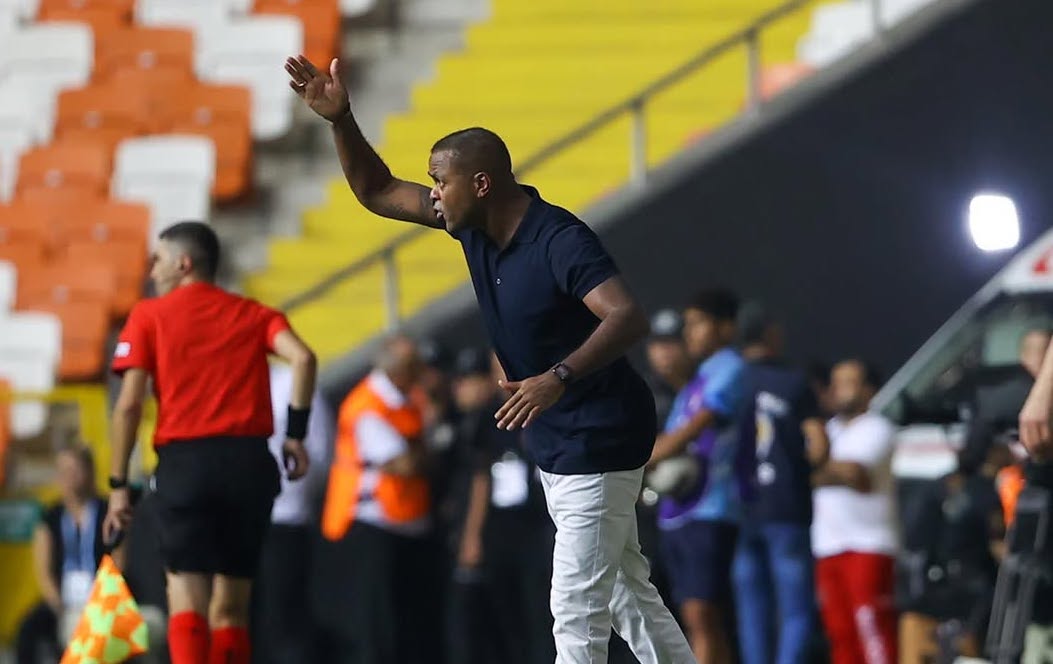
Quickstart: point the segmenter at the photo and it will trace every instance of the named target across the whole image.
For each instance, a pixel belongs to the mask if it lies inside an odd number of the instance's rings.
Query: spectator
[[[733,346],[739,299],[733,293],[719,288],[698,293],[684,313],[684,339],[691,358],[701,363],[696,376],[679,392],[663,433],[658,437],[650,463],[652,468],[661,462],[685,455],[697,465],[697,479],[688,492],[664,497],[659,512],[663,556],[685,631],[695,656],[701,664],[730,662],[731,654],[723,619],[730,596],[730,577],[738,530],[741,484],[750,480],[735,471],[741,470],[737,426],[743,409],[742,376],[744,362]]]
[[[91,451],[85,447],[75,446],[61,449],[56,456],[57,481],[61,495],[59,501],[47,511],[34,533],[32,549],[35,574],[43,599],[23,620],[17,635],[16,652],[17,664],[34,664],[57,661],[90,593],[95,573],[104,552],[102,526],[107,507],[105,500],[97,496],[94,487],[95,469]]]
[[[493,416],[504,400],[492,389],[505,375],[495,358],[473,351],[462,356],[455,391],[464,415],[463,421],[470,472],[468,498],[458,551],[458,570],[462,579],[479,578],[485,589],[493,621],[492,630],[465,636],[490,644],[489,657],[474,661],[520,664],[550,664],[556,656],[552,632],[552,618],[548,608],[548,589],[552,571],[552,552],[555,530],[548,516],[542,487],[538,479],[536,466],[528,459],[523,446],[522,432],[497,429]],[[474,622],[478,626],[487,625],[482,616]],[[450,658],[458,662],[470,660]]]
[[[739,335],[746,366],[742,377],[748,406],[742,419],[740,444],[756,451],[756,494],[747,508],[734,565],[741,657],[743,664],[796,664],[804,662],[815,627],[814,563],[811,548],[812,493],[811,471],[826,462],[830,446],[814,392],[806,374],[780,363],[781,329],[758,304],[745,308],[739,320]]]
[[[309,571],[312,565],[311,530],[313,496],[324,486],[329,450],[333,437],[333,421],[330,408],[316,389],[311,402],[308,431],[304,444],[312,462],[305,477],[293,482],[281,477],[281,490],[274,503],[271,514],[271,525],[264,543],[253,601],[254,662],[258,664],[291,664],[315,660],[313,627],[309,611]],[[287,364],[271,363],[270,380],[275,422],[275,433],[269,438],[269,449],[281,464],[287,411],[285,397],[290,391],[293,378],[291,370]]]
[[[658,312],[651,318],[651,334],[648,340],[646,349],[649,371],[646,378],[655,396],[657,417],[659,422],[666,421],[677,393],[688,383],[692,376],[692,365],[685,346],[682,334],[683,326],[681,316],[674,310],[667,309]]]
[[[429,605],[436,597],[431,571],[436,560],[429,538],[431,528],[430,491],[427,476],[427,453],[421,439],[423,424],[420,408],[409,398],[423,369],[414,341],[399,335],[384,341],[373,372],[353,389],[340,408],[334,454],[322,518],[322,534],[329,541],[339,541],[349,581],[347,614],[338,614],[338,619],[346,622],[346,629],[338,638],[351,640],[335,644],[337,652],[324,655],[325,661],[345,661],[355,652],[359,661],[374,664],[421,664],[434,661],[439,641],[436,630],[438,612]]]
[[[878,384],[876,372],[861,360],[846,360],[834,366],[831,375],[831,402],[838,412],[827,428],[831,444],[829,461],[812,476],[816,486],[812,532],[813,551],[817,559],[817,574],[820,609],[830,644],[832,664],[884,664],[897,661],[896,617],[893,602],[893,568],[897,542],[892,504],[890,460],[893,449],[894,427],[885,417],[867,411]]]

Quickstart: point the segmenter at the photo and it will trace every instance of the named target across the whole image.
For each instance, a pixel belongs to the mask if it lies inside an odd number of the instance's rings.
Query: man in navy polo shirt
[[[812,471],[826,461],[829,451],[824,419],[820,414],[816,397],[805,374],[779,361],[782,342],[781,329],[759,303],[745,305],[738,319],[742,355],[747,362],[742,375],[746,407],[741,420],[741,444],[756,451],[755,493],[746,507],[733,568],[742,664],[795,664],[807,660],[807,650],[817,624],[810,531],[812,516]]]
[[[611,623],[641,662],[688,664],[694,660],[685,638],[649,579],[649,567],[638,544],[635,504],[642,484],[643,466],[651,454],[656,426],[654,401],[647,386],[623,355],[647,333],[647,319],[627,290],[613,262],[591,230],[569,212],[544,201],[535,190],[515,182],[508,150],[496,133],[477,128],[455,132],[434,144],[428,166],[433,188],[396,179],[362,135],[351,112],[347,92],[339,80],[336,59],[324,73],[301,56],[286,60],[291,86],[315,112],[331,122],[345,176],[357,199],[374,214],[445,230],[462,243],[484,321],[507,379],[499,384],[510,396],[495,416],[500,429],[526,428],[527,449],[540,469],[548,508],[556,527],[551,598],[558,663],[565,664],[606,662]]]

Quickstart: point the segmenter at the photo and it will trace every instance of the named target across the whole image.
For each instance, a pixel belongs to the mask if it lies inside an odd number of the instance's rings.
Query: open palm
[[[307,104],[316,113],[329,121],[334,122],[348,113],[350,106],[347,90],[340,81],[338,73],[338,60],[333,58],[328,73],[319,71],[305,56],[287,57],[285,68],[291,78],[289,85]]]

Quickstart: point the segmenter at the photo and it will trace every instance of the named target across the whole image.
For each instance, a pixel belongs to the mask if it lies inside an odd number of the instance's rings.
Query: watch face
[[[569,379],[570,375],[569,368],[562,364],[558,364],[554,369],[555,372],[561,381],[565,382]]]

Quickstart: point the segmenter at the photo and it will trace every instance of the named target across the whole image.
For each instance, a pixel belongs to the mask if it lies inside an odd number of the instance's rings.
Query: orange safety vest
[[[426,516],[430,506],[430,492],[427,480],[421,476],[405,477],[384,473],[375,468],[370,468],[361,460],[355,430],[359,419],[364,415],[369,414],[381,417],[387,422],[412,445],[421,445],[418,439],[423,429],[421,413],[410,401],[398,408],[391,408],[372,387],[370,378],[366,378],[352,390],[341,406],[338,421],[338,431],[322,517],[321,529],[324,537],[334,541],[344,537],[354,520],[360,500],[364,497],[360,487],[363,472],[378,473],[378,482],[368,497],[378,502],[385,517],[395,524],[411,522]]]

